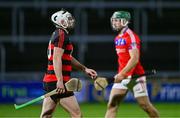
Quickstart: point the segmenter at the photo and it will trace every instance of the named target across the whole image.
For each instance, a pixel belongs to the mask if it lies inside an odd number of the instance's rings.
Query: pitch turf
[[[17,110],[15,110],[13,104],[0,104],[0,117],[3,118],[17,117],[18,118],[26,118],[31,117],[31,118],[35,117],[39,117],[40,112],[41,110],[41,106],[39,105],[34,105],[30,106]],[[123,103],[120,107],[118,113],[117,118],[148,118],[145,112],[143,111],[142,111],[136,103]],[[104,116],[106,109],[106,103],[82,103],[84,104],[80,104],[81,110],[83,114],[84,117],[87,118],[95,117],[97,118],[104,117]],[[157,103],[153,105],[159,110],[161,118],[180,118],[180,103]],[[69,117],[69,116],[62,108],[58,106],[56,109],[56,111],[54,114],[54,118],[61,117],[61,118],[65,117]]]

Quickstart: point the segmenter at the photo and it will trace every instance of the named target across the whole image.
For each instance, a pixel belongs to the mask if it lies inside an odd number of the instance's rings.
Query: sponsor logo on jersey
[[[126,43],[125,39],[121,38],[120,38],[116,40],[115,43],[116,46],[125,45]]]
[[[126,49],[116,49],[117,54],[126,52]]]

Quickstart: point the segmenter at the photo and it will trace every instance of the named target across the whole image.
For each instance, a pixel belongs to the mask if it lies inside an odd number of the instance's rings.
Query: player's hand
[[[124,79],[126,78],[126,75],[121,73],[119,73],[115,75],[114,78],[114,83],[119,83]]]
[[[95,79],[97,76],[97,72],[96,71],[92,69],[86,68],[85,71],[85,73],[91,77],[93,79]]]
[[[57,92],[60,94],[64,93],[65,91],[64,85],[62,80],[58,80],[56,85],[57,87]]]

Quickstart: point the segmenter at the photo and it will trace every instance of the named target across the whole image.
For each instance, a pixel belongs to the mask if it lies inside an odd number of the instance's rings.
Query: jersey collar
[[[63,30],[68,34],[69,34],[68,30],[64,28],[60,27],[57,29],[62,29]]]
[[[119,34],[119,36],[123,36],[121,35],[125,34],[126,30],[127,32],[128,26],[127,26],[123,28]]]

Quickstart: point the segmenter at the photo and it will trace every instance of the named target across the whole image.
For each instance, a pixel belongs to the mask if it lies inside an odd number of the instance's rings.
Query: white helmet
[[[71,14],[72,13],[68,13],[70,12],[63,10],[61,10],[55,13],[51,16],[51,21],[55,24],[57,28],[60,28],[61,27],[65,29],[68,28],[72,29],[74,27],[75,21],[75,20]]]

